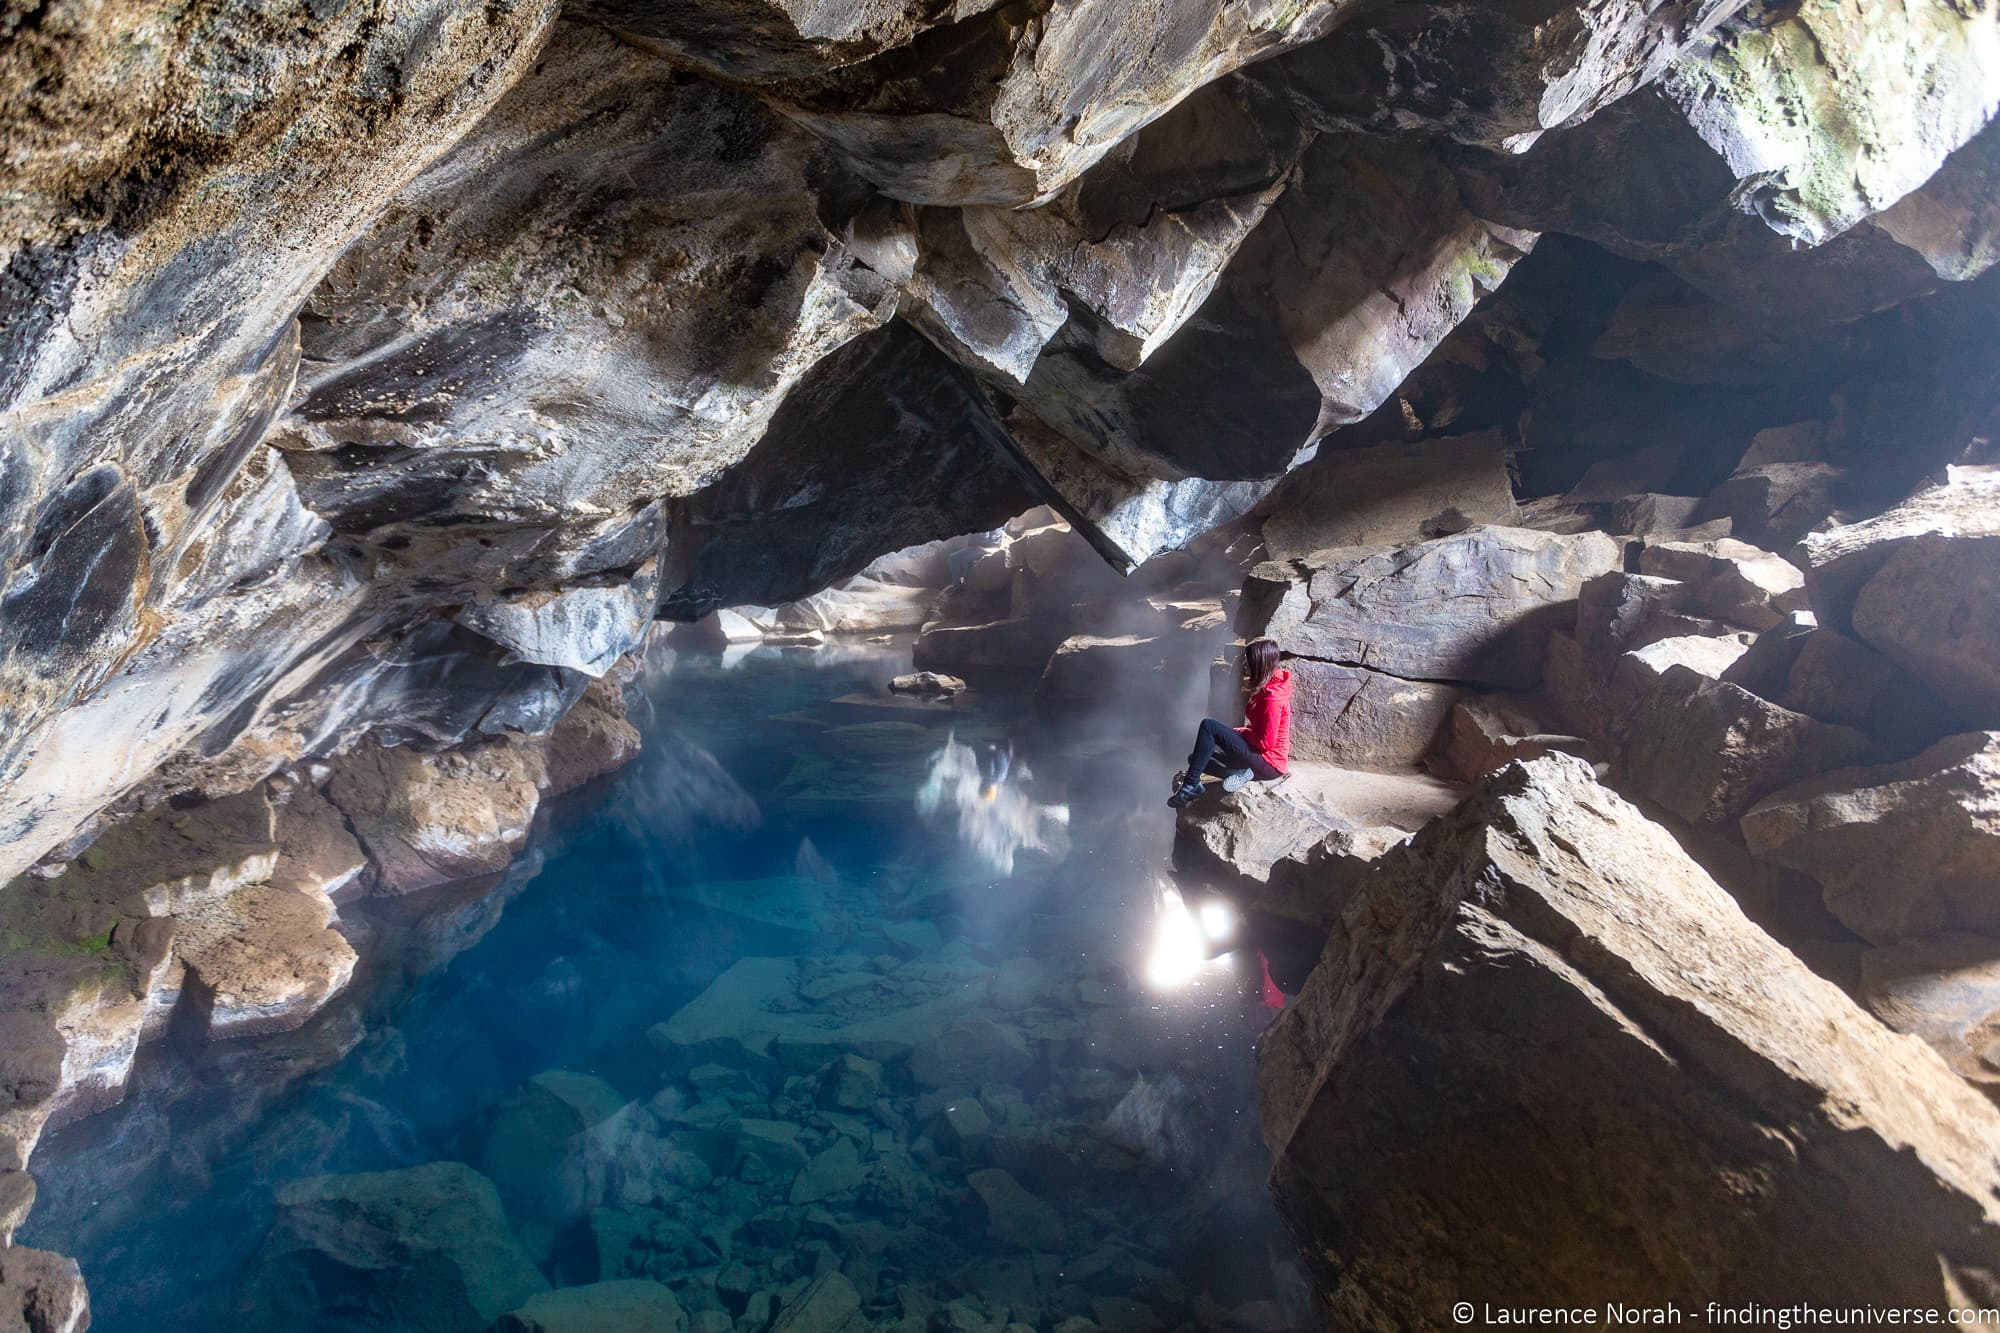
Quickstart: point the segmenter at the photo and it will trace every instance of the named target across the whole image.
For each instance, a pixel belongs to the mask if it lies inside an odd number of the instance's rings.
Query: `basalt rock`
[[[1477,527],[1455,535],[1387,549],[1350,549],[1319,552],[1285,566],[1261,566],[1255,576],[1269,586],[1283,581],[1284,590],[1263,624],[1246,626],[1271,635],[1289,652],[1413,679],[1480,683],[1501,688],[1532,688],[1538,681],[1549,632],[1563,625],[1585,580],[1619,566],[1622,553],[1617,543],[1597,532],[1570,537],[1504,527]]]
[[[239,1296],[244,1310],[263,1319],[289,1320],[296,1309],[383,1308],[396,1310],[400,1320],[430,1328],[482,1333],[502,1315],[548,1289],[548,1283],[510,1231],[493,1185],[473,1169],[457,1162],[441,1162],[397,1171],[313,1178],[288,1185],[278,1193],[278,1217],[250,1262]]]
[[[1761,932],[1665,832],[1595,782],[1580,761],[1555,755],[1502,770],[1457,810],[1384,859],[1354,898],[1303,992],[1267,1035],[1258,1054],[1264,1135],[1274,1154],[1273,1189],[1338,1324],[1376,1329],[1447,1322],[1455,1301],[1489,1305],[1786,1301],[1807,1288],[1843,1304],[1892,1298],[1925,1308],[1956,1307],[2000,1252],[2000,1178],[1991,1151],[2000,1115],[1926,1047],[1892,1034]],[[1852,1230],[1848,1201],[1861,1188],[1893,1225]]]
[[[1435,537],[1478,524],[1510,525],[1517,513],[1507,465],[1507,451],[1497,432],[1470,436],[1378,445],[1364,449],[1325,452],[1287,478],[1267,502],[1271,512],[1262,529],[1268,553],[1272,559],[1296,559],[1332,547],[1384,545]]]
[[[58,1255],[21,1246],[0,1246],[0,1328],[13,1333],[81,1333],[90,1326],[89,1301],[76,1261]]]
[[[1752,853],[1813,876],[1824,888],[1828,907],[1857,933],[1880,945],[1947,930],[2000,934],[2000,903],[1993,892],[2000,859],[2000,734],[1972,733],[1944,739],[1910,760],[1882,767],[1831,772],[1770,796],[1743,816],[1744,837]]]
[[[1807,776],[1857,762],[1869,754],[1869,741],[1862,733],[1794,713],[1678,662],[1667,667],[1627,724],[1623,768],[1632,789],[1694,825],[1722,825],[1744,814],[1760,799]]]

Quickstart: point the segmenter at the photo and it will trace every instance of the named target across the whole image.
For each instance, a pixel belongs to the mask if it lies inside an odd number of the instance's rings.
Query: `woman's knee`
[[[1212,737],[1219,736],[1233,730],[1228,724],[1214,718],[1206,718],[1201,722],[1199,730]]]

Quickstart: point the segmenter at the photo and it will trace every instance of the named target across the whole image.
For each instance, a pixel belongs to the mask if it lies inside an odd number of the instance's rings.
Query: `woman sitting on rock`
[[[1213,767],[1222,774],[1222,789],[1234,792],[1253,780],[1269,781],[1287,774],[1293,673],[1280,667],[1280,651],[1276,642],[1267,637],[1250,641],[1244,652],[1244,674],[1250,693],[1245,709],[1247,726],[1234,727],[1211,717],[1201,723],[1187,769],[1175,777],[1176,789],[1167,804],[1179,809],[1204,795],[1203,775]]]

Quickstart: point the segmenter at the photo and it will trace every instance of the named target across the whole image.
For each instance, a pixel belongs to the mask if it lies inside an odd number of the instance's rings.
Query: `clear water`
[[[346,1000],[297,1035],[193,1050],[151,1047],[126,1105],[49,1137],[33,1162],[43,1196],[21,1239],[80,1259],[100,1330],[427,1328],[424,1305],[300,1308],[261,1250],[286,1184],[321,1176],[464,1160],[496,1179],[514,1232],[557,1287],[637,1275],[665,1282],[704,1329],[758,1332],[809,1279],[839,1267],[878,1327],[1055,1327],[1068,1317],[1131,1328],[1304,1326],[1304,1295],[1265,1191],[1252,1088],[1253,1041],[1269,1017],[1238,958],[1176,969],[1171,989],[1148,983],[1172,820],[1163,803],[1174,737],[1094,735],[998,700],[953,715],[885,707],[884,682],[909,665],[905,649],[672,662],[645,683],[643,759],[551,812],[535,858],[495,887],[352,911],[369,969]],[[718,1036],[691,1047],[658,1028],[742,959],[781,958],[795,988],[762,1009],[729,981],[679,1023]],[[584,1086],[624,1108],[583,1135],[547,1125],[547,1070],[592,1076]],[[879,1088],[837,1089],[823,1063],[859,1030],[882,1069]],[[998,1169],[1034,1198],[989,1207],[967,1178]],[[745,1120],[764,1138],[786,1139],[773,1153],[747,1150]],[[994,755],[1011,747],[1015,761],[997,784]],[[783,1028],[775,1045],[759,1047],[758,1024]]]

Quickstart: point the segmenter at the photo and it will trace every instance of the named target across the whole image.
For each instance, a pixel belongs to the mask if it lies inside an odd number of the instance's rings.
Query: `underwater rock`
[[[817,1278],[781,1309],[771,1327],[771,1333],[856,1333],[869,1325],[861,1312],[861,1300],[852,1283],[838,1270]]]
[[[1991,1154],[2000,1114],[1922,1045],[1892,1034],[1762,933],[1669,836],[1564,755],[1507,767],[1456,810],[1383,859],[1355,896],[1304,991],[1263,1039],[1258,1060],[1263,1123],[1279,1205],[1338,1322],[1368,1327],[1446,1322],[1453,1301],[1678,1304],[1788,1300],[1805,1288],[1836,1302],[1953,1306],[2000,1254],[2000,1173]],[[1861,1187],[1894,1225],[1854,1232],[1846,1202]],[[1643,1213],[1647,1243],[1634,1243],[1629,1219]]]
[[[1019,1030],[976,1015],[950,1021],[915,1046],[910,1057],[910,1074],[920,1083],[933,1088],[973,1088],[990,1082],[1015,1083],[1034,1062],[1034,1056]]]
[[[686,1333],[690,1320],[671,1289],[653,1280],[625,1279],[559,1289],[536,1294],[518,1308],[502,1316],[494,1326],[494,1333],[640,1333]]]
[[[556,1230],[618,1197],[617,1185],[623,1173],[640,1170],[647,1157],[642,1140],[650,1137],[651,1120],[608,1083],[593,1076],[552,1069],[538,1074],[500,1099],[481,1116],[469,1136],[471,1162],[496,1188],[514,1228],[532,1254],[546,1254]]]
[[[280,1189],[277,1218],[251,1261],[237,1300],[245,1328],[257,1320],[287,1328],[299,1309],[393,1310],[399,1322],[433,1329],[483,1333],[500,1317],[550,1286],[508,1227],[497,1192],[485,1177],[461,1163],[440,1162],[401,1170],[312,1178]]]
[[[1908,761],[1884,766],[1827,772],[1768,796],[1742,816],[1743,837],[1752,854],[1812,876],[1823,886],[1827,907],[1859,935],[1880,945],[1949,930],[2000,934],[2000,899],[1993,890],[2000,881],[2000,733],[1979,732],[1945,738]]]
[[[1061,1254],[1065,1248],[1065,1230],[1061,1215],[1048,1204],[1027,1190],[1007,1171],[990,1168],[969,1173],[966,1180],[985,1206],[988,1230],[997,1240],[1027,1250]]]

